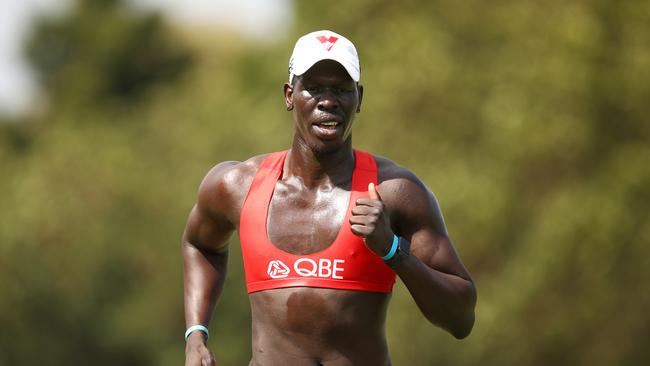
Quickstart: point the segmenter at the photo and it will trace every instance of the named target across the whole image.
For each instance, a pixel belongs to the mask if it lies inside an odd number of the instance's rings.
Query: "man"
[[[185,273],[186,365],[215,365],[214,357],[207,348],[208,324],[226,274],[228,239],[235,230],[239,230],[252,315],[252,365],[391,365],[384,332],[386,311],[396,274],[402,280],[425,317],[459,339],[467,336],[473,327],[476,292],[472,279],[455,252],[449,239],[438,203],[426,186],[411,172],[389,160],[352,149],[351,130],[354,117],[360,110],[364,88],[358,83],[360,76],[359,62],[355,46],[344,37],[330,31],[318,31],[306,35],[297,40],[289,66],[289,82],[284,85],[285,101],[294,118],[294,134],[291,150],[254,157],[244,162],[222,162],[209,172],[200,186],[197,203],[190,214],[184,234],[182,248]]]

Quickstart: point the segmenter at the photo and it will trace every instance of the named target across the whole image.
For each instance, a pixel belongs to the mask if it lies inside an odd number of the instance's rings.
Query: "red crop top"
[[[267,234],[267,223],[268,209],[277,181],[281,176],[287,151],[272,153],[261,164],[254,178],[242,209],[240,219],[240,239],[246,276],[247,289],[249,293],[276,288],[299,287],[314,287],[388,293],[392,291],[395,280],[395,272],[366,246],[361,238],[352,233],[349,221],[351,209],[358,198],[368,197],[367,188],[370,182],[377,183],[377,170],[375,161],[371,154],[355,150],[355,165],[352,181],[352,189],[346,214],[338,235],[332,244],[322,251],[305,255],[295,255],[281,250],[270,241]]]

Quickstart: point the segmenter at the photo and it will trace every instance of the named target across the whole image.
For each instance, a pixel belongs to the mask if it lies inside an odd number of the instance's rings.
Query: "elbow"
[[[477,290],[472,280],[465,280],[454,289],[457,290],[453,292],[442,301],[439,297],[430,297],[426,299],[428,301],[416,301],[422,313],[429,322],[445,330],[455,338],[460,340],[469,336],[475,324],[475,308],[477,300]]]
[[[477,296],[476,289],[473,282],[469,282],[464,292],[463,301],[462,300],[463,305],[457,307],[461,310],[457,317],[457,319],[452,329],[449,329],[450,333],[457,339],[460,340],[469,336],[475,324],[475,311],[474,311],[477,300]]]
[[[442,328],[452,335],[455,339],[461,340],[466,338],[470,335],[475,323],[475,315],[473,310],[466,310],[468,311],[457,312],[445,320],[437,319],[427,316],[427,319],[433,324]]]
[[[450,329],[450,332],[455,339],[461,340],[469,336],[473,328],[475,321],[475,316],[473,312],[467,315],[454,329]]]

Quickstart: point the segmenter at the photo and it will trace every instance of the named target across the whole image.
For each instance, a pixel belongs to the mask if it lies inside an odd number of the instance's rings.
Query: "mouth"
[[[336,128],[340,123],[336,121],[324,121],[326,122],[322,122],[314,124],[314,125],[324,129],[336,129]]]
[[[313,123],[312,127],[315,133],[318,137],[325,138],[329,138],[334,137],[342,130],[343,124],[337,121],[322,121],[324,122]]]

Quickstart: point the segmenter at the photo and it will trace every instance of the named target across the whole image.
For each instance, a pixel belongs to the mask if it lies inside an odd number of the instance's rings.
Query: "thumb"
[[[380,200],[381,202],[381,197],[380,197],[378,192],[377,191],[374,183],[372,182],[370,182],[368,186],[368,188],[369,198],[375,200]]]

